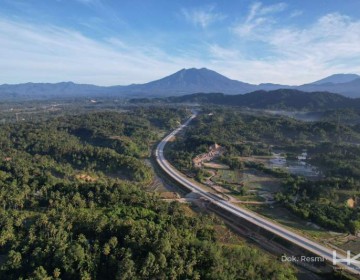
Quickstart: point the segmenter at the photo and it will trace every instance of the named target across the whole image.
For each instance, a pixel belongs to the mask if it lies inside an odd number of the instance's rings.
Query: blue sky
[[[338,0],[240,1],[150,0],[112,0],[0,0],[0,83],[45,82],[70,81],[103,85],[141,83],[160,78],[183,68],[206,67],[234,79],[254,83],[267,82],[289,84],[300,84],[313,81],[335,73],[360,73],[360,0]]]

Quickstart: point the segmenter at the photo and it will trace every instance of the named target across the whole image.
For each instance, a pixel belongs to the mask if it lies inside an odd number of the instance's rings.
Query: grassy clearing
[[[266,164],[269,160],[270,159],[274,157],[272,156],[251,156],[247,157],[238,157],[239,160],[243,162],[253,162]]]
[[[239,171],[237,170],[227,170],[219,169],[218,171],[217,169],[217,174],[218,175],[214,176],[213,181],[221,183],[230,184],[237,184],[241,181],[241,177],[242,177]]]
[[[235,246],[244,245],[245,243],[245,239],[231,231],[228,227],[219,223],[214,227],[216,236],[217,238],[222,244]]]
[[[241,170],[242,176],[240,182],[241,183],[248,189],[254,190],[254,189],[259,191],[259,190],[271,192],[271,193],[280,191],[281,189],[281,180],[277,178],[271,176],[259,171],[247,168],[242,171]]]
[[[232,194],[232,196],[242,201],[247,201],[260,202],[264,202],[265,200],[264,198],[256,194],[250,195],[240,195]]]
[[[299,218],[286,209],[282,207],[277,206],[259,205],[252,205],[247,207],[248,208],[279,223],[289,227],[295,230],[300,232],[300,233],[315,239],[321,239],[321,240],[333,237],[331,233],[321,228],[318,228],[316,225],[312,224],[305,220]]]
[[[330,242],[333,244],[346,251],[349,250],[352,252],[350,253],[356,254],[360,253],[360,238],[358,237],[354,240],[350,240],[343,242],[340,243],[335,240],[336,241]]]

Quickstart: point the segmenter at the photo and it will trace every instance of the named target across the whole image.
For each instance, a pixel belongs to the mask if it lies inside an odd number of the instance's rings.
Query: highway
[[[197,115],[193,114],[188,120],[161,140],[156,149],[155,154],[156,160],[163,171],[184,187],[193,192],[197,193],[206,198],[214,204],[226,211],[246,220],[302,248],[305,250],[323,258],[333,264],[333,250],[332,250],[298,234],[254,212],[235,205],[202,189],[201,185],[191,181],[174,167],[165,159],[164,152],[164,148],[167,143],[173,137],[180,131],[186,127]],[[344,261],[336,263],[338,267],[351,273],[360,275],[360,264],[355,261],[346,262]],[[337,253],[336,255],[338,259],[347,259],[344,255]]]

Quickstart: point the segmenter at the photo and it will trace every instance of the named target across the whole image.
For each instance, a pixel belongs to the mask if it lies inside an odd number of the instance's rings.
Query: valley
[[[27,104],[2,104],[3,127],[8,129],[23,127],[25,135],[33,130],[31,123],[44,128],[52,127],[37,145],[31,143],[31,137],[18,143],[16,147],[25,147],[26,153],[38,154],[42,145],[51,145],[55,135],[67,131],[74,135],[69,138],[75,144],[63,143],[74,151],[60,156],[61,147],[42,150],[41,157],[52,157],[63,166],[51,169],[49,176],[58,181],[64,180],[90,186],[104,181],[133,182],[147,192],[158,194],[158,199],[166,203],[180,203],[183,210],[191,216],[207,215],[215,211],[220,219],[215,221],[214,228],[222,231],[233,230],[242,236],[240,243],[251,247],[251,235],[240,232],[253,232],[253,228],[238,230],[238,224],[225,220],[229,230],[222,223],[222,214],[211,208],[200,197],[189,194],[165,176],[160,174],[150,156],[156,142],[172,128],[176,128],[196,107],[199,112],[198,117],[182,132],[173,139],[166,151],[167,156],[178,169],[189,176],[193,182],[200,182],[207,186],[209,191],[236,205],[249,209],[301,235],[317,241],[327,247],[338,250],[343,254],[350,246],[355,254],[360,240],[357,236],[356,220],[358,215],[357,198],[357,157],[352,159],[355,164],[348,166],[350,158],[343,160],[341,154],[356,150],[360,141],[356,123],[344,117],[338,125],[333,125],[330,111],[318,115],[325,119],[317,121],[307,121],[263,110],[220,105],[204,106],[188,103],[184,104],[148,102],[143,104],[105,99],[74,102]],[[25,201],[24,207],[5,205],[6,213],[21,213],[27,209],[36,209]],[[269,246],[261,249],[278,256],[282,249],[275,249],[278,245],[266,242]],[[18,156],[7,152],[3,160],[15,160]],[[305,268],[296,266],[298,273],[314,273]],[[345,172],[355,180],[343,180],[340,176]],[[324,157],[324,149],[333,154],[331,160]],[[102,156],[109,157],[107,165],[102,162]],[[337,209],[344,214],[331,217]],[[87,209],[87,204],[80,204],[76,207]],[[344,166],[340,171],[336,166],[340,163]],[[127,160],[126,167],[122,167],[122,160]],[[83,201],[92,201],[84,196]],[[84,145],[80,150],[76,145]],[[130,162],[135,166],[129,169]],[[254,245],[262,247],[261,242]],[[50,193],[52,183],[48,185]],[[40,192],[36,191],[43,201]],[[87,154],[82,155],[81,149]]]
[[[321,280],[360,280],[360,0],[304,1],[257,0],[237,1],[198,1],[32,0],[0,0],[0,280]]]

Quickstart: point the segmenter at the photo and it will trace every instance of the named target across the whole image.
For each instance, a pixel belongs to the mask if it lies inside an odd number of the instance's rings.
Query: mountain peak
[[[207,93],[212,92],[241,93],[247,92],[253,90],[253,85],[252,85],[238,81],[232,80],[212,70],[202,67],[204,68],[194,68],[182,69],[170,75],[163,78],[140,86],[142,88],[135,88],[132,90],[136,91],[143,92],[146,87],[146,92],[156,92],[164,94],[171,92],[176,94],[187,93],[203,92]]]
[[[180,70],[177,72],[175,73],[182,72],[207,72],[207,71],[211,72],[215,72],[215,71],[208,69],[204,67],[200,68],[196,68],[194,67],[192,68],[184,68]]]
[[[192,68],[183,68],[183,70],[199,70],[197,71],[202,70],[210,70],[205,67],[198,68],[194,67],[190,67]]]
[[[327,77],[311,83],[313,85],[319,85],[331,83],[332,84],[347,83],[359,78],[360,78],[360,76],[356,74],[348,74],[341,73],[337,74],[334,74]]]

